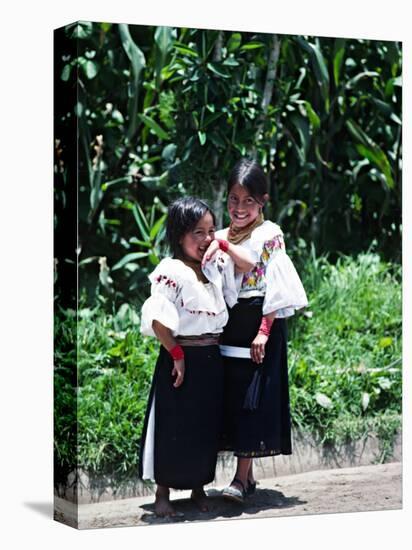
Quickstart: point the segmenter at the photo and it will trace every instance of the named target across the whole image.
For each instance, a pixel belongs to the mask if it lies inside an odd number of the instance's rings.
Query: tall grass
[[[356,260],[349,257],[342,257],[332,266],[325,257],[317,258],[312,254],[308,259],[302,275],[308,294],[312,317],[295,318],[290,324],[289,361],[291,408],[294,424],[303,429],[310,429],[318,434],[323,442],[334,442],[353,438],[367,432],[375,432],[388,440],[400,424],[402,392],[401,351],[401,266],[382,262],[376,254],[359,254]]]
[[[138,463],[139,445],[150,384],[158,349],[158,344],[155,339],[141,337],[139,330],[139,318],[134,308],[125,303],[115,315],[104,315],[100,309],[93,310],[85,309],[80,311],[78,330],[79,337],[78,348],[79,387],[78,400],[78,447],[79,465],[91,472],[107,471],[119,474],[135,470]]]

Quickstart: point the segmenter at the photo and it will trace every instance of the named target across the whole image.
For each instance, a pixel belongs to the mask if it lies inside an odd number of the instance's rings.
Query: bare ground
[[[126,499],[99,503],[78,505],[78,528],[83,529],[200,521],[305,515],[313,514],[368,511],[398,509],[402,508],[402,467],[400,462],[386,464],[339,469],[315,471],[281,477],[264,479],[259,482],[255,495],[247,499],[243,505],[223,500],[219,489],[213,488],[207,490],[210,502],[210,512],[200,513],[190,499],[190,491],[173,492],[171,497],[176,509],[183,517],[164,519],[155,517],[153,505],[153,496]],[[72,515],[74,508],[65,501],[55,498],[55,519],[74,526],[76,522]]]

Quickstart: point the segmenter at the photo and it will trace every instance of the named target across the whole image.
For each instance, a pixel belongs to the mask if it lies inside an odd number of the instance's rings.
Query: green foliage
[[[307,259],[304,280],[313,316],[304,320],[295,318],[290,324],[291,334],[289,356],[291,407],[294,424],[304,429],[309,425],[316,429],[323,442],[336,441],[364,433],[366,429],[382,434],[382,426],[386,423],[392,433],[400,424],[402,393],[401,347],[401,274],[399,266],[382,262],[376,254],[360,254],[356,261],[348,257],[341,257],[335,265],[329,263],[325,257],[317,258],[313,255]]]
[[[158,350],[158,344],[154,339],[142,338],[139,333],[139,319],[133,308],[127,304],[123,304],[115,315],[105,315],[100,308],[80,310],[78,330],[79,339],[78,358],[79,391],[78,396],[78,434],[79,466],[91,473],[100,472],[108,472],[123,475],[137,468],[139,444],[150,383]]]
[[[56,307],[54,319],[54,332],[55,350],[54,360],[55,364],[54,371],[54,460],[55,480],[66,480],[68,474],[76,469],[77,461],[77,401],[76,397],[77,377],[77,328],[75,312],[71,310],[64,310]]]
[[[381,261],[375,253],[361,254],[356,260],[343,256],[333,265],[324,256],[317,258],[313,253],[307,257],[301,274],[310,300],[311,316],[298,316],[289,321],[289,367],[291,410],[293,425],[316,436],[324,445],[351,441],[365,434],[376,434],[382,441],[382,460],[389,454],[394,435],[400,424],[402,393],[401,366],[401,279],[399,266]],[[158,351],[157,340],[139,335],[139,317],[135,306],[124,303],[117,312],[108,313],[100,306],[91,309],[83,306],[78,313],[76,338],[76,319],[73,312],[60,312],[57,320],[56,383],[56,419],[55,440],[57,459],[66,466],[65,473],[76,463],[74,451],[78,448],[78,466],[92,474],[135,475],[138,461],[139,443],[150,384]],[[75,390],[78,384],[77,401]]]
[[[210,200],[220,224],[227,221],[223,214],[226,177],[240,155],[256,156],[269,174],[271,194],[266,216],[282,225],[290,248],[300,249],[313,243],[319,253],[328,253],[333,261],[338,253],[355,254],[367,250],[373,241],[383,257],[400,261],[402,147],[401,142],[402,54],[399,42],[301,36],[80,22],[66,28],[67,41],[76,41],[75,55],[68,47],[56,60],[62,96],[76,88],[77,104],[56,113],[58,150],[56,170],[65,180],[70,146],[64,139],[64,130],[75,116],[79,127],[79,242],[80,282],[91,304],[102,289],[101,258],[105,258],[105,293],[115,305],[137,298],[147,273],[163,250],[150,235],[150,253],[145,243],[148,230],[138,225],[133,205],[139,205],[141,218],[147,220],[151,232],[173,198],[191,193]],[[64,190],[58,189],[57,200],[64,203]]]

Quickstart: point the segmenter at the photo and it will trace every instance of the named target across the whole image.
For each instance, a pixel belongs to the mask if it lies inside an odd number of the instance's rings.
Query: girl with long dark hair
[[[157,483],[155,511],[160,517],[177,515],[169,499],[169,488],[192,490],[191,498],[203,512],[209,508],[203,486],[214,480],[223,410],[223,367],[218,344],[218,340],[228,319],[227,304],[234,305],[237,299],[235,287],[235,270],[245,272],[253,266],[243,248],[223,240],[215,240],[215,216],[203,201],[189,197],[173,202],[169,207],[166,225],[166,235],[172,256],[162,260],[149,277],[151,284],[151,295],[143,305],[141,317],[141,333],[159,338],[161,346],[154,374],[144,423],[140,456],[140,478],[153,480]],[[207,252],[213,252],[213,258],[206,263]]]
[[[308,304],[306,295],[298,275],[286,252],[282,230],[278,225],[264,218],[263,209],[268,197],[266,176],[259,164],[252,160],[242,159],[233,168],[228,181],[228,210],[231,226],[216,233],[218,237],[244,249],[256,263],[249,272],[237,276],[238,301],[229,311],[229,319],[221,338],[221,351],[223,356],[225,373],[223,449],[233,450],[238,459],[235,477],[230,486],[224,489],[223,497],[240,502],[255,490],[252,462],[253,458],[291,453],[291,435],[288,386],[287,353],[287,331],[285,319]]]

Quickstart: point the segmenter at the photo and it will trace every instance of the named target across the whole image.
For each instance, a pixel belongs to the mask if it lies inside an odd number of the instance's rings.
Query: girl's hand
[[[213,240],[206,251],[205,251],[201,264],[203,268],[207,261],[212,260],[216,253],[219,249],[219,244],[217,240]]]
[[[268,336],[261,333],[258,333],[251,345],[251,357],[252,361],[259,364],[263,362],[264,357],[265,353],[265,346],[268,340]]]
[[[183,383],[185,370],[185,366],[184,359],[174,360],[174,366],[172,372],[172,376],[176,376],[177,374],[177,377],[173,385],[176,388],[180,386]]]

